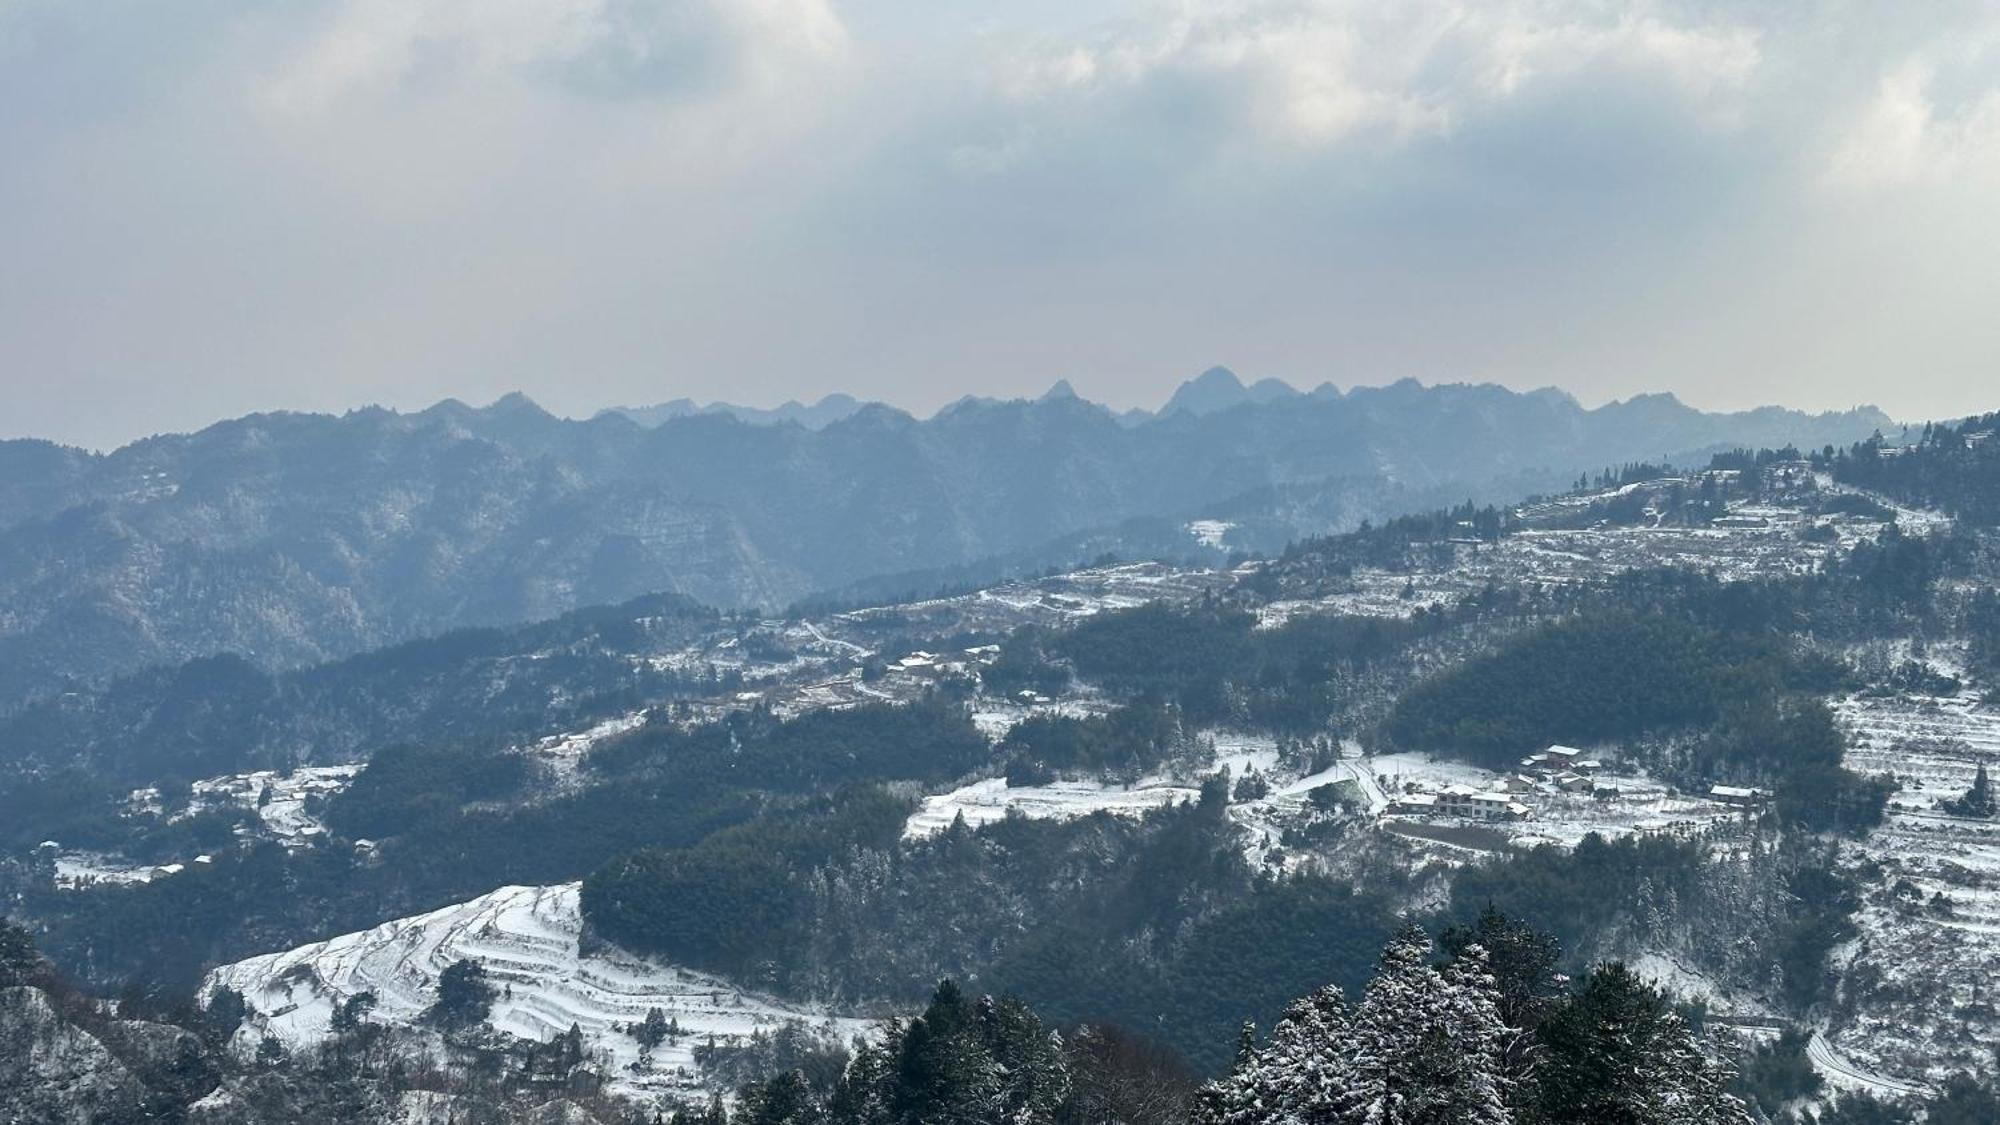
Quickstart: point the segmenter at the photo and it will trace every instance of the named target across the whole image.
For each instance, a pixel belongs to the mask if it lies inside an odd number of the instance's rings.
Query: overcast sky
[[[0,430],[100,446],[256,409],[423,405],[448,394],[479,403],[517,387],[560,413],[688,396],[765,405],[840,389],[925,412],[964,393],[1028,395],[1065,376],[1088,398],[1149,406],[1210,363],[1307,386],[1417,379],[1565,387],[1587,403],[1666,389],[1701,407],[1880,405],[1904,420],[2000,408],[2000,13],[1993,3],[1673,3],[1276,0],[1178,4],[1124,0],[900,0],[0,0]]]

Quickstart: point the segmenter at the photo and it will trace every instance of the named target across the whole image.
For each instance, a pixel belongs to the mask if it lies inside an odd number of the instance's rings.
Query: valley
[[[1111,561],[907,600],[727,615],[647,602],[481,638],[468,657],[377,658],[361,683],[421,700],[431,739],[386,747],[319,716],[357,671],[304,672],[318,693],[258,696],[252,740],[235,771],[124,790],[80,844],[46,838],[7,877],[60,959],[116,978],[181,939],[127,930],[150,912],[241,910],[208,948],[194,994],[241,998],[234,1056],[328,1057],[349,1001],[405,1056],[449,1069],[496,1050],[535,1068],[571,1038],[603,1096],[661,1105],[727,1093],[780,1051],[832,1051],[915,1013],[938,978],[990,981],[1063,1018],[1152,1022],[1169,1045],[1192,1053],[1279,998],[1346,971],[1400,919],[1463,920],[1483,901],[1561,936],[1567,966],[1613,959],[1702,1009],[1729,1052],[1794,1051],[1823,1109],[1846,1091],[1908,1102],[1983,1068],[1996,1021],[1983,970],[2000,956],[2000,826],[1949,807],[2000,761],[1990,650],[1970,622],[1993,575],[1985,542],[1948,512],[1843,482],[1842,467],[1786,456],[1598,482],[1505,508],[1461,506],[1212,565]],[[491,1004],[470,1032],[435,1022],[444,973],[459,962],[483,967]],[[215,685],[180,680],[148,706],[201,713]],[[1130,974],[1115,996],[1048,968],[1071,942],[1078,974]],[[1232,956],[1267,990],[1238,998],[1212,984]],[[656,1009],[670,1030],[650,1046],[634,1030]],[[1237,926],[1265,931],[1264,950],[1230,945]],[[1632,656],[1636,680],[1589,646]],[[291,903],[270,897],[279,884],[310,888]]]

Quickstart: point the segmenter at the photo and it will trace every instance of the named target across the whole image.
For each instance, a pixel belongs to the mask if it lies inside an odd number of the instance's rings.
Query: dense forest
[[[241,997],[217,991],[200,1007],[161,1007],[130,996],[115,1011],[77,991],[39,955],[28,933],[0,919],[0,1002],[27,995],[30,1025],[0,1024],[0,1036],[39,1035],[45,1045],[87,1042],[130,1084],[93,1088],[86,1099],[106,1125],[184,1119],[196,1101],[209,1125],[323,1124],[378,1119],[405,1093],[419,1091],[468,1120],[693,1125],[1189,1125],[1714,1125],[1983,1125],[2000,1112],[2000,1091],[1971,1075],[1956,1076],[1933,1095],[1898,1107],[1860,1095],[1835,1096],[1815,1112],[1791,1109],[1793,1100],[1826,1092],[1805,1062],[1799,1034],[1749,1049],[1703,1031],[1704,1017],[1610,961],[1567,975],[1561,942],[1491,908],[1432,934],[1407,924],[1374,944],[1381,957],[1349,986],[1318,985],[1280,1003],[1267,1035],[1247,1024],[1205,1053],[1222,1058],[1207,1082],[1175,1052],[1118,1023],[1068,1021],[1022,999],[969,992],[950,979],[935,985],[919,1015],[890,1021],[853,1045],[802,1040],[788,1032],[760,1041],[752,1071],[728,1104],[718,1097],[660,1114],[599,1096],[575,1030],[538,1044],[482,1034],[476,1020],[492,995],[477,966],[461,961],[444,974],[427,1021],[442,1032],[447,1066],[424,1060],[421,1031],[374,1022],[366,993],[351,999],[324,1042],[295,1052],[268,1038],[252,1053],[224,1049],[245,1015]],[[38,1115],[66,1092],[7,1087],[8,1106]],[[28,1058],[25,1052],[0,1061],[0,1077]]]
[[[1124,699],[1173,704],[1192,726],[1227,725],[1285,733],[1314,733],[1348,701],[1357,682],[1422,638],[1438,634],[1456,622],[1452,615],[1420,613],[1408,620],[1310,615],[1272,629],[1258,629],[1255,615],[1230,605],[1212,603],[1182,607],[1157,604],[1097,615],[1063,632],[1026,631],[1009,637],[1003,648],[996,687],[1062,684],[1073,675]]]
[[[360,760],[389,745],[492,744],[573,728],[591,720],[718,689],[718,685],[633,658],[678,643],[717,623],[717,614],[677,596],[653,596],[614,606],[592,608],[533,625],[466,629],[296,671],[268,673],[238,655],[220,655],[131,674],[98,689],[81,687],[0,717],[0,846],[26,847],[48,837],[82,847],[112,847],[125,841],[117,807],[135,786],[174,785],[226,773]]]
[[[1860,833],[1878,822],[1888,790],[1883,783],[1857,776],[1843,766],[1844,740],[1817,696],[1842,682],[1843,670],[1821,659],[1795,654],[1760,634],[1716,628],[1680,615],[1592,612],[1546,624],[1412,687],[1398,697],[1379,731],[1392,744],[1463,758],[1495,770],[1509,769],[1522,755],[1554,743],[1589,745],[1617,741],[1630,753],[1648,745],[1661,746],[1645,763],[1692,787],[1720,781],[1774,787],[1785,819],[1809,827]]]
[[[1918,441],[1909,446],[1893,445],[1878,437],[1836,453],[1829,450],[1818,457],[1841,482],[1878,491],[1912,506],[1937,508],[1971,524],[1984,527],[2000,526],[2000,444],[1993,440],[2000,427],[2000,413],[1971,417],[1958,423],[1927,423]]]

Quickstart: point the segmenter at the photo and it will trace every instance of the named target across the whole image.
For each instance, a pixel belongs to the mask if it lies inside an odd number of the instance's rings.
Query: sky
[[[841,390],[925,413],[964,394],[1034,395],[1060,377],[1099,402],[1150,406],[1212,363],[1300,386],[1467,381],[1565,388],[1587,404],[1663,390],[1703,408],[1880,406],[1904,421],[2000,409],[2000,9],[1992,3],[1531,0],[1236,0],[1214,3],[924,0],[0,0],[0,436],[40,436],[99,448],[254,410],[482,402],[516,388],[563,414],[687,397],[764,405]]]

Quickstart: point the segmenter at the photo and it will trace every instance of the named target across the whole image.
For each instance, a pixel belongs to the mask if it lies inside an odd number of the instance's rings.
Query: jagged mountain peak
[[[1201,416],[1247,404],[1262,404],[1299,396],[1300,391],[1279,378],[1267,377],[1247,385],[1228,367],[1214,366],[1180,386],[1158,414],[1159,418],[1179,414]]]

